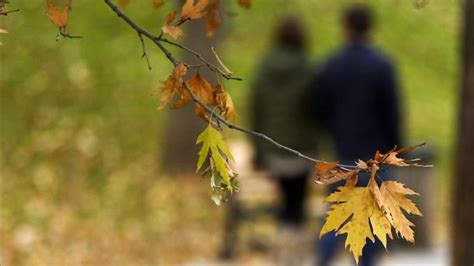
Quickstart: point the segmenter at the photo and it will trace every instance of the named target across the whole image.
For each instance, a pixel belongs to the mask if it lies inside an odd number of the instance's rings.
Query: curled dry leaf
[[[210,2],[207,9],[206,20],[207,18],[207,29],[206,36],[211,39],[214,35],[216,30],[221,24],[222,20],[222,16],[220,6],[220,0],[210,0]]]
[[[211,84],[206,80],[198,73],[188,81],[189,86],[194,94],[203,104],[210,105],[214,103],[214,95]],[[193,99],[192,98],[188,91],[185,90],[181,95],[180,99],[178,100],[172,108],[175,109],[180,108],[184,106]],[[207,120],[207,113],[205,109],[198,104],[195,104],[194,106],[196,114],[201,117]]]
[[[50,19],[56,26],[60,28],[64,28],[67,26],[69,9],[67,3],[63,3],[63,8],[61,12],[58,7],[52,0],[47,0],[48,14],[48,15]]]
[[[319,184],[324,184],[326,185],[333,184],[342,180],[347,180],[347,179],[357,175],[359,169],[355,169],[350,171],[344,171],[337,167],[338,163],[337,161],[335,162],[320,162],[316,163],[315,168],[315,182]],[[357,179],[352,178],[352,182]]]
[[[181,15],[181,19],[184,20],[190,19],[192,20],[201,18],[206,15],[206,9],[208,4],[208,0],[197,0],[197,3],[195,3],[195,0],[186,0],[186,1],[182,8]]]
[[[382,163],[388,165],[400,167],[414,166],[417,167],[432,167],[432,165],[422,165],[414,162],[419,160],[420,159],[408,160],[401,158],[397,157],[401,153],[410,151],[420,147],[426,144],[427,143],[422,143],[417,145],[409,147],[405,147],[399,148],[395,147],[391,150],[385,154],[381,154],[378,150],[376,153],[374,157],[375,161],[376,161],[380,164]]]
[[[235,121],[237,116],[235,111],[233,102],[231,97],[229,93],[225,91],[221,85],[217,84],[214,88],[215,102],[217,106],[223,114],[226,119],[231,119],[229,120]]]
[[[166,25],[161,28],[163,32],[164,33],[168,34],[175,39],[176,39],[183,35],[183,33],[182,29],[178,26],[173,26],[172,24],[176,16],[176,12],[172,12],[168,14],[166,18]]]
[[[183,78],[186,73],[187,69],[183,64],[178,64],[173,70],[171,74],[169,75],[168,79],[162,82],[162,86],[158,89],[158,94],[161,94],[160,106],[158,108],[159,111],[169,105],[169,103],[175,94],[182,96],[185,90],[183,86],[183,82],[184,82]]]
[[[159,9],[164,6],[165,2],[164,0],[154,0],[152,3],[153,8],[155,9]]]

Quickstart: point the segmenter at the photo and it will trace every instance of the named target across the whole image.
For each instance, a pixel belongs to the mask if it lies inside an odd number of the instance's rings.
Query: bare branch
[[[66,32],[64,28],[59,28],[59,31],[56,37],[56,39],[57,43],[60,39],[60,37],[74,39],[79,38],[83,38],[82,36],[74,35],[70,35],[70,34]]]
[[[148,66],[149,71],[150,70],[152,70],[152,68],[150,64],[150,63],[146,50],[146,48],[143,37],[141,33],[138,33],[138,35],[140,39],[142,45],[143,55],[142,53],[142,58],[145,58]]]
[[[204,59],[200,54],[184,46],[162,38],[162,34],[159,36],[155,36],[138,25],[124,13],[110,0],[104,0],[107,5],[121,18],[141,36],[145,36],[156,44],[174,66],[178,65],[180,63],[166,47],[161,43],[164,42],[176,46],[193,54],[201,60],[207,67],[212,68],[223,76],[226,75],[231,79],[241,80],[238,78],[232,77]],[[190,88],[188,83],[184,81],[184,87],[191,96],[193,101],[203,108],[219,122],[225,125],[230,129],[238,131],[264,139],[279,148],[287,151],[299,157],[315,163],[320,162],[324,162],[326,161],[316,159],[303,154],[301,152],[281,144],[268,136],[262,133],[250,130],[236,125],[228,121],[220,115],[215,113],[209,106],[200,101]],[[351,165],[337,164],[338,167],[344,170],[355,169],[356,165]]]
[[[8,16],[8,14],[16,12],[19,12],[20,10],[21,9],[17,9],[8,11],[2,12],[0,12],[0,15],[7,16]]]
[[[220,68],[206,60],[202,55],[186,46],[180,44],[169,40],[164,38],[162,38],[159,40],[169,44],[180,48],[195,56],[201,61],[208,67],[212,70],[219,73],[220,75],[229,80],[236,80],[241,81],[242,79],[237,77],[233,77],[232,74],[226,72],[220,69]]]

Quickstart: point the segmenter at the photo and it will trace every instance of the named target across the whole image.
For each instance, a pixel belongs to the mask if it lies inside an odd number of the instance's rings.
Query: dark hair
[[[277,27],[276,34],[276,41],[278,45],[288,47],[294,48],[298,50],[303,50],[306,46],[306,32],[302,23],[297,17],[287,17],[282,19],[280,23]]]
[[[373,22],[373,17],[372,10],[368,6],[361,4],[357,4],[347,8],[344,13],[344,16],[343,20],[344,24],[347,28],[353,34],[355,38],[360,38],[365,37],[367,33],[371,30]]]

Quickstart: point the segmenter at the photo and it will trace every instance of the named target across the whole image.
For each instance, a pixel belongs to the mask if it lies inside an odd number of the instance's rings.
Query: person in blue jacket
[[[371,9],[367,6],[359,4],[347,8],[344,13],[342,22],[346,41],[342,48],[333,55],[320,69],[312,88],[314,93],[312,99],[318,126],[322,126],[327,130],[334,141],[336,155],[341,163],[352,164],[358,159],[366,160],[374,156],[376,150],[384,152],[400,144],[400,114],[397,81],[394,66],[389,58],[371,45],[371,32],[373,24],[373,17]],[[333,233],[325,235],[319,243],[319,265],[327,265],[334,256],[336,249],[344,239],[345,235],[336,237]],[[363,253],[360,265],[374,265],[374,259],[380,245],[368,241]],[[328,188],[330,193],[343,184],[339,183]],[[359,185],[367,184],[368,178],[360,177]]]

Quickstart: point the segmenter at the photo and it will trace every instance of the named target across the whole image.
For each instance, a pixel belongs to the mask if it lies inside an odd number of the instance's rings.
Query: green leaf
[[[209,154],[209,153],[215,168],[224,181],[232,191],[231,175],[232,171],[229,166],[226,159],[230,159],[234,161],[234,159],[231,153],[220,132],[214,128],[210,123],[209,126],[199,135],[197,139],[196,144],[202,143],[202,146],[198,154],[199,156],[197,167],[197,172],[201,169]]]

